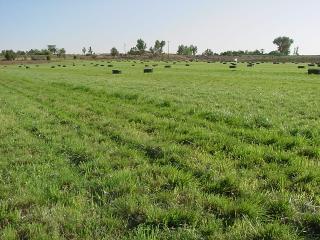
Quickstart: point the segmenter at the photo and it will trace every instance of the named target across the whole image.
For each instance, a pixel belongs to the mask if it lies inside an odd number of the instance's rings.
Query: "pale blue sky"
[[[114,46],[123,51],[125,43],[128,49],[141,37],[146,41],[149,47],[157,39],[170,41],[171,52],[175,52],[178,44],[194,44],[198,46],[200,54],[205,48],[211,48],[215,52],[230,50],[244,50],[265,49],[269,51],[274,50],[273,39],[281,35],[288,35],[295,40],[294,46],[300,46],[300,54],[320,54],[320,34],[319,30],[320,16],[320,0],[188,0],[165,0],[161,1],[147,0],[0,0],[0,18],[1,26],[0,49],[18,49],[45,48],[47,44],[55,44],[59,47],[65,47],[68,53],[80,53],[83,46],[92,46],[94,51],[98,53],[107,52]]]

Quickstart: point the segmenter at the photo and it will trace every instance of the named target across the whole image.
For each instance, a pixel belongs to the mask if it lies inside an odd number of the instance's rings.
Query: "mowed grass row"
[[[229,70],[228,66],[218,63],[191,63],[189,67],[179,62],[168,69],[163,67],[168,63],[159,63],[152,74],[142,74],[145,63],[113,62],[113,68],[108,67],[106,62],[95,63],[78,61],[74,66],[69,62],[58,64],[65,67],[50,68],[54,64],[35,66],[26,69],[16,66],[0,67],[1,171],[1,195],[0,228],[4,239],[16,238],[81,239],[93,238],[120,239],[310,239],[319,237],[319,147],[320,143],[319,76],[309,76],[294,64],[277,65],[263,64],[252,68],[240,63],[236,71]],[[122,69],[123,75],[111,75],[112,68]]]

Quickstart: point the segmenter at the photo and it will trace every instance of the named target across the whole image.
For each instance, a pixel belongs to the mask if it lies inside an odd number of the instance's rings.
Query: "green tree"
[[[179,45],[178,48],[177,54],[180,55],[184,55],[189,56],[193,54],[193,51],[191,50],[195,50],[191,48],[191,45],[190,47],[183,45]]]
[[[87,48],[83,47],[82,50],[83,55],[85,55],[87,50],[85,49]]]
[[[58,50],[58,55],[57,53],[58,57],[62,57],[65,58],[66,56],[66,50],[63,48],[59,49]]]
[[[206,49],[203,53],[202,55],[207,56],[213,56],[214,54],[212,50],[210,49]]]
[[[146,43],[143,41],[145,40],[139,39],[137,41],[136,47],[141,55],[142,54],[145,52],[145,51],[147,47]]]
[[[52,54],[56,54],[57,50],[56,45],[48,45],[47,47],[48,51]]]
[[[91,55],[93,55],[93,51],[91,45],[88,50],[88,54]]]
[[[191,44],[189,48],[192,53],[192,55],[196,56],[194,55],[196,55],[198,50],[197,46],[192,45]]]
[[[119,53],[118,51],[114,46],[110,51],[110,52],[112,56],[116,56],[120,54]]]
[[[154,45],[155,46],[150,48],[150,52],[156,55],[158,54],[162,54],[163,53],[163,49],[166,43],[166,42],[162,40],[163,41],[156,40]]]
[[[291,46],[294,42],[294,40],[289,38],[290,37],[282,36],[284,37],[279,37],[274,40],[273,43],[274,44],[278,47],[278,52],[279,52],[283,55],[289,55]]]
[[[5,50],[3,53],[4,56],[6,60],[11,61],[15,60],[17,55],[16,54],[13,50]]]

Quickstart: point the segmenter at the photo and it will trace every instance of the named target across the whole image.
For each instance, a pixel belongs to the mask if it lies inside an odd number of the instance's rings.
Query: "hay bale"
[[[320,75],[320,69],[308,69],[308,73],[309,75],[312,74]]]
[[[301,65],[297,67],[299,68],[297,69],[304,69],[306,67]]]
[[[64,65],[61,67],[65,67],[64,68],[68,66]]]
[[[187,67],[191,65],[189,64],[185,64],[186,67],[187,65]]]
[[[108,67],[113,67],[113,65],[111,64],[109,64]]]
[[[136,65],[134,64],[130,65],[133,67]]]
[[[51,68],[55,68],[55,66],[51,66]]]
[[[25,67],[26,69],[30,69],[30,67],[28,66]]]
[[[153,73],[153,68],[144,68],[144,73]]]
[[[102,64],[103,65],[99,65],[102,67],[106,66]]]
[[[123,72],[120,70],[114,69],[113,71],[112,69],[112,74],[121,74]]]
[[[165,68],[171,68],[171,65],[165,65]]]
[[[236,69],[238,67],[235,65],[230,65],[229,68],[232,69]]]
[[[309,67],[315,67],[315,64],[311,63],[313,64],[308,64]]]

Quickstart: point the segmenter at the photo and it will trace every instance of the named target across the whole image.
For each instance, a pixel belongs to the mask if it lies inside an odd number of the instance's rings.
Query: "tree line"
[[[294,40],[288,37],[285,36],[274,39],[273,44],[277,45],[277,50],[266,53],[264,49],[257,50],[251,51],[246,50],[246,51],[241,50],[237,51],[227,51],[219,53],[214,53],[211,49],[207,49],[201,54],[204,56],[231,56],[254,55],[272,55],[276,56],[289,55],[291,47],[294,42]],[[65,58],[66,54],[66,50],[63,48],[57,48],[56,45],[48,45],[46,49],[32,49],[28,51],[21,51],[5,50],[1,51],[1,55],[7,60],[14,60],[18,57],[22,57],[26,60],[28,56],[36,56],[41,55],[46,56],[47,60],[50,60],[53,55]],[[164,53],[164,47],[166,46],[166,42],[163,40],[156,40],[153,46],[147,50],[147,45],[145,41],[141,38],[137,40],[136,45],[131,48],[126,54],[133,55],[142,55],[146,53],[155,55],[160,55]],[[192,56],[196,56],[198,52],[198,47],[194,45],[188,46],[182,44],[178,46],[177,55]],[[96,56],[91,46],[89,48],[83,47],[82,50],[83,55],[90,56]],[[113,47],[110,51],[111,56],[117,56],[120,54],[116,47]],[[294,48],[294,55],[299,55],[299,48]]]
[[[39,56],[43,56],[48,60],[52,59],[51,58],[51,56],[56,56],[60,58],[65,58],[66,56],[66,52],[65,48],[57,48],[56,45],[48,45],[46,49],[32,49],[28,51],[24,51],[18,50],[19,51],[7,50],[3,50],[1,51],[1,55],[4,56],[5,59],[10,61],[13,60],[14,60],[19,57],[26,59],[29,57]]]
[[[231,51],[227,51],[219,53],[214,53],[211,49],[207,49],[200,55],[207,56],[231,56],[254,55],[272,55],[276,56],[289,55],[291,46],[294,42],[294,40],[288,37],[285,36],[274,39],[273,44],[277,45],[277,50],[272,51],[267,54],[264,49],[257,50],[251,51],[247,50]],[[194,45],[190,45],[190,46],[182,44],[178,46],[177,55],[192,56],[196,56],[198,52],[198,47]],[[145,54],[147,49],[147,45],[143,39],[138,39],[136,45],[130,49],[130,51],[126,54],[133,55],[140,55]],[[154,46],[149,48],[149,53],[156,55],[162,54],[166,43],[165,41],[156,40]],[[113,57],[119,55],[119,51],[114,47],[113,47],[110,52]],[[300,49],[295,47],[294,51],[294,55],[299,55],[298,50]]]

